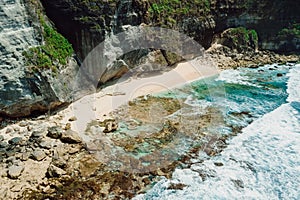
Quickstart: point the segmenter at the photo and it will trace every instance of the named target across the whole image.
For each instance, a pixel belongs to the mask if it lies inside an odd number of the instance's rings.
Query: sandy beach
[[[114,85],[104,88],[100,92],[86,96],[71,104],[64,110],[58,113],[62,118],[61,122],[62,124],[71,123],[71,128],[79,133],[83,139],[87,139],[84,134],[87,124],[92,120],[103,120],[108,117],[108,114],[120,106],[137,97],[145,95],[152,94],[178,87],[193,81],[203,78],[218,74],[219,72],[217,68],[209,60],[201,58],[197,58],[187,62],[179,63],[174,69],[159,75],[142,78],[130,78],[126,80],[122,80],[122,78]],[[74,116],[78,119],[70,123],[69,119]]]

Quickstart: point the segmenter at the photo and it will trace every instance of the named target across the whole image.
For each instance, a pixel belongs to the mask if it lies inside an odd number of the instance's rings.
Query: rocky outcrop
[[[30,115],[34,113],[39,113],[48,111],[69,101],[68,96],[69,90],[68,85],[72,77],[76,71],[77,65],[73,60],[70,60],[68,67],[61,71],[59,75],[55,75],[49,70],[34,71],[27,67],[23,56],[23,52],[31,47],[39,45],[44,41],[40,30],[40,26],[37,19],[38,17],[36,11],[37,7],[28,1],[24,5],[24,1],[18,0],[14,1],[2,1],[0,4],[1,21],[0,38],[0,69],[0,115],[7,117],[21,117]]]

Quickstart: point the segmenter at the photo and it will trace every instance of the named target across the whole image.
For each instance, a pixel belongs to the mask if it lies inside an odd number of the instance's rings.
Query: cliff
[[[63,82],[59,80],[61,75],[54,75],[51,70],[33,70],[30,65],[26,63],[26,58],[23,54],[31,47],[37,47],[45,42],[42,32],[42,28],[38,19],[38,10],[42,10],[41,5],[34,1],[26,1],[16,0],[14,1],[2,1],[0,4],[1,22],[0,37],[0,49],[1,47],[0,58],[0,115],[8,117],[20,117],[42,112],[48,111],[68,101],[67,98],[67,90]],[[62,75],[70,74],[70,76],[75,75],[70,72],[70,68],[73,69],[77,64],[70,60],[67,67],[62,71]],[[68,80],[68,76],[64,80]]]
[[[283,1],[277,0],[278,1],[265,0],[261,1],[255,0],[203,0],[193,1],[189,0],[185,1],[171,0],[160,1],[154,0],[147,1],[137,0],[104,1],[102,2],[92,0],[88,1],[55,0],[51,1],[41,0],[44,6],[47,14],[56,25],[59,31],[65,35],[70,40],[74,47],[77,54],[83,59],[90,51],[95,46],[111,33],[117,33],[122,31],[122,25],[130,25],[134,26],[143,23],[153,26],[159,26],[178,30],[192,37],[204,47],[209,48],[214,35],[220,33],[229,28],[238,27],[242,26],[248,29],[253,29],[259,34],[259,47],[264,50],[270,50],[280,52],[299,52],[299,26],[297,26],[298,34],[293,31],[296,25],[300,23],[300,17],[298,13],[300,6],[296,1],[287,0]]]

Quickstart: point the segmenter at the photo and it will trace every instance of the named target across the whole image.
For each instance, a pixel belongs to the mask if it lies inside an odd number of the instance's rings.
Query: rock
[[[1,143],[4,139],[4,136],[2,135],[0,135],[0,141]]]
[[[8,134],[14,131],[13,130],[11,127],[7,127],[6,132],[6,134]]]
[[[214,162],[214,165],[219,167],[225,165],[223,163],[219,162]]]
[[[31,157],[33,159],[39,161],[43,160],[46,156],[45,152],[41,150],[36,150],[32,152]]]
[[[63,169],[64,168],[66,167],[67,163],[67,162],[63,157],[59,157],[57,158],[53,158],[52,160],[52,164],[58,167]]]
[[[16,125],[17,126],[13,126],[13,130],[16,132],[20,131],[20,127]]]
[[[55,166],[51,164],[50,165],[47,170],[46,175],[49,179],[50,178],[57,177],[55,178],[61,177],[61,176],[66,174],[66,173],[63,169],[59,169],[61,168]]]
[[[70,130],[71,128],[71,124],[69,123],[67,123],[64,128],[64,130]]]
[[[76,121],[78,119],[74,116],[68,119],[70,120],[67,121]]]
[[[78,133],[72,130],[68,130],[64,132],[61,137],[60,140],[65,143],[75,144],[76,143],[81,143],[82,141],[82,140],[78,134]]]
[[[13,165],[9,167],[8,170],[8,177],[12,179],[16,179],[20,176],[24,169],[24,166],[21,166]]]
[[[47,149],[51,149],[52,145],[50,141],[42,140],[41,142],[40,140],[39,146],[42,148]]]
[[[2,142],[0,142],[0,148],[7,148],[8,147],[8,143],[4,141]]]
[[[108,121],[107,123],[106,121],[105,128],[103,131],[104,133],[108,133],[116,131],[118,127],[118,123],[115,121]]]
[[[182,183],[171,183],[167,189],[174,190],[183,190],[184,188],[184,187],[188,186]]]
[[[31,153],[29,152],[26,152],[22,153],[22,154],[20,158],[23,162],[24,161],[28,160],[31,155]]]
[[[284,75],[281,73],[277,73],[277,77],[282,77]]]
[[[129,68],[127,64],[122,60],[116,60],[112,65],[107,67],[105,71],[103,73],[100,79],[100,82],[103,83],[104,83],[112,79],[119,78],[124,74],[129,71]]]
[[[26,127],[28,124],[29,123],[25,121],[21,121],[19,124],[20,127]]]
[[[47,136],[54,139],[57,139],[61,137],[63,131],[61,127],[57,126],[52,126],[54,127],[50,127],[48,130]]]
[[[25,138],[19,137],[15,137],[11,139],[8,141],[9,144],[14,145],[24,145],[25,144],[24,139]]]
[[[44,137],[45,134],[44,131],[40,130],[36,130],[34,131],[33,131],[30,137],[33,138],[39,138]]]

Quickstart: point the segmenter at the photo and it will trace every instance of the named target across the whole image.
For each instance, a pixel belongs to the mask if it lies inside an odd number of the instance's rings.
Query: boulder
[[[57,139],[61,137],[63,131],[61,127],[57,126],[53,126],[53,127],[48,128],[48,131],[47,136],[54,139]]]
[[[9,144],[14,145],[24,145],[25,143],[24,138],[20,137],[15,137],[11,139],[8,141]]]
[[[51,164],[50,165],[47,170],[46,175],[49,179],[50,178],[57,177],[55,178],[61,177],[61,176],[66,174],[66,172],[62,169]]]
[[[62,134],[61,138],[60,139],[62,142],[67,143],[73,144],[77,143],[81,143],[82,141],[81,137],[78,134],[78,133],[70,129],[68,130],[63,133]]]
[[[24,166],[13,165],[9,167],[8,170],[8,177],[14,179],[16,179],[20,176],[24,169]]]
[[[41,150],[36,150],[32,152],[31,157],[33,159],[39,161],[43,160],[46,156],[45,152]]]
[[[105,129],[103,131],[104,133],[108,133],[116,131],[118,127],[118,123],[115,121],[107,121],[105,125]]]

